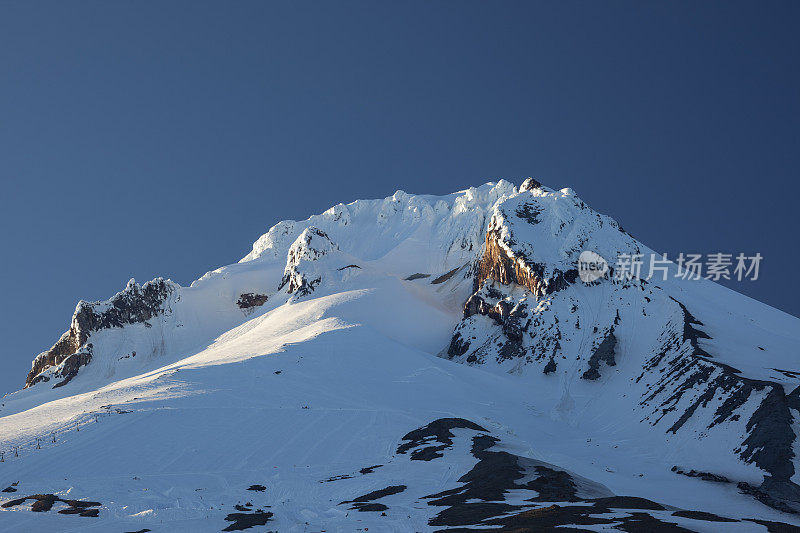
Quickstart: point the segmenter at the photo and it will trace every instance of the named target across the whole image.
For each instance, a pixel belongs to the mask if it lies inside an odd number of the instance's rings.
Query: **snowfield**
[[[5,396],[0,407],[0,531],[202,532],[207,531],[550,531],[570,527],[585,531],[789,531],[800,525],[797,457],[800,320],[707,281],[619,282],[605,279],[586,285],[569,273],[584,248],[608,258],[625,251],[650,252],[609,218],[594,212],[567,188],[557,192],[530,182],[519,188],[502,180],[442,197],[396,193],[390,198],[339,205],[303,221],[281,221],[260,238],[242,261],[210,272],[186,288],[162,279],[141,286],[133,282],[108,302],[79,304],[64,341],[36,358],[24,390]]]

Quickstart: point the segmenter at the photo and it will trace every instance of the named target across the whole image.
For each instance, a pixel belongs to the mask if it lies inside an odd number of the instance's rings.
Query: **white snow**
[[[730,444],[713,435],[697,445],[703,421],[674,436],[641,421],[648,413],[631,405],[639,386],[626,377],[637,372],[653,349],[650,339],[662,324],[642,316],[642,309],[670,316],[668,307],[636,307],[606,286],[568,288],[561,299],[540,303],[562,318],[576,302],[587,323],[561,340],[563,348],[586,354],[590,325],[610,323],[609,308],[623,304],[622,323],[639,334],[625,337],[612,375],[594,383],[577,379],[584,368],[576,356],[562,362],[552,380],[518,362],[471,366],[437,357],[447,347],[473,286],[466,274],[482,250],[487,226],[506,231],[509,249],[561,271],[571,268],[585,245],[604,256],[647,248],[620,231],[615,221],[589,210],[571,189],[519,191],[503,180],[441,197],[396,193],[389,198],[340,204],[304,221],[282,221],[258,239],[243,260],[206,274],[190,286],[178,288],[166,313],[149,322],[92,333],[95,358],[66,386],[54,389],[45,383],[4,397],[0,413],[0,489],[19,481],[16,493],[0,493],[0,503],[31,494],[49,493],[102,502],[99,518],[29,512],[29,505],[0,510],[0,531],[221,531],[235,504],[249,502],[276,515],[262,531],[429,531],[428,520],[440,510],[420,498],[456,486],[458,477],[475,462],[467,445],[458,440],[444,461],[407,461],[394,453],[403,435],[440,417],[461,417],[485,426],[516,454],[555,464],[621,495],[635,495],[680,508],[800,524],[796,519],[760,504],[729,485],[711,484],[669,472],[671,465],[704,466],[740,480],[760,481],[760,471],[717,452]],[[772,369],[800,371],[796,359],[800,338],[800,321],[710,282],[669,281],[658,288],[682,302],[704,323],[710,352],[749,376],[783,382],[788,393],[799,381]],[[398,483],[410,489],[380,500],[389,507],[385,514],[353,512],[339,502]],[[320,283],[305,297],[277,289],[285,276],[320,276]],[[515,227],[507,215],[526,203],[541,206],[540,225]],[[267,303],[246,313],[235,304],[247,292],[268,295]],[[492,337],[491,319],[475,316],[474,336]],[[447,282],[432,285],[433,278],[467,265]],[[766,530],[754,524],[734,524],[741,531]],[[699,522],[676,518],[671,521],[697,529]],[[360,468],[384,464],[372,474],[359,475]],[[265,493],[245,490],[253,483],[267,486]],[[517,287],[514,298],[536,300]],[[352,478],[321,483],[343,473]],[[310,227],[324,232],[330,240],[320,239]],[[417,272],[431,277],[406,281]]]

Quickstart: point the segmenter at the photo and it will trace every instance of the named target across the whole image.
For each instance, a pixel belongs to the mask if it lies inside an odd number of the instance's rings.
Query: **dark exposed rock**
[[[249,491],[263,492],[266,491],[266,487],[262,485],[258,484],[254,484],[247,488],[248,492]]]
[[[35,358],[31,370],[26,379],[25,388],[44,381],[49,381],[49,377],[39,375],[46,369],[64,364],[64,368],[55,377],[65,378],[56,387],[68,383],[77,373],[79,368],[89,363],[92,357],[91,346],[87,342],[92,332],[137,323],[144,323],[156,316],[165,313],[164,304],[175,289],[175,285],[166,279],[158,278],[140,286],[131,280],[123,291],[118,293],[108,301],[91,303],[83,301],[79,303],[73,316],[70,328],[50,349]]]
[[[737,488],[744,494],[749,495],[764,504],[780,511],[792,514],[797,514],[796,508],[781,498],[781,494],[774,494],[769,490],[765,490],[760,487],[755,487],[745,482],[741,482],[737,484]]]
[[[554,532],[568,530],[586,531],[580,526],[601,526],[605,529],[633,532],[691,532],[691,525],[685,527],[669,521],[666,507],[649,499],[632,496],[615,496],[602,486],[592,487],[588,480],[579,481],[568,472],[549,464],[515,455],[497,448],[500,441],[475,424],[463,419],[440,419],[407,434],[405,447],[422,447],[434,440],[446,448],[452,445],[453,436],[450,429],[461,428],[473,430],[471,453],[477,460],[472,469],[458,479],[459,486],[424,497],[431,506],[444,507],[428,524],[442,528],[440,532]],[[740,520],[701,511],[679,509],[668,511],[676,518],[706,522],[729,523],[736,523]],[[520,505],[505,502],[506,492],[528,490],[536,494]],[[752,519],[774,531],[799,531],[795,526],[777,522],[766,524]]]
[[[351,479],[355,476],[347,474],[333,476],[319,483],[324,483],[341,480],[347,479]],[[360,469],[359,472],[361,475],[365,475],[373,473],[377,469],[384,465],[372,465],[374,466],[365,467]]]
[[[673,516],[688,518],[695,520],[709,521],[714,522],[737,522],[737,520],[720,516],[715,514],[701,511],[680,510],[672,513]]]
[[[289,275],[286,275],[278,288],[279,290],[286,286],[287,288],[287,292],[291,294],[294,293],[300,296],[305,296],[311,294],[321,281],[321,277],[310,279],[308,279],[304,276],[300,278],[300,282],[295,282],[295,279]]]
[[[249,309],[255,307],[261,306],[268,301],[268,296],[266,295],[254,293],[242,293],[237,301],[237,306],[241,309]]]
[[[795,437],[792,427],[793,418],[790,412],[786,398],[781,385],[769,387],[769,392],[765,400],[761,403],[748,422],[746,428],[749,434],[743,443],[744,447],[740,455],[745,461],[754,463],[761,468],[771,474],[773,483],[779,481],[788,482],[795,472],[792,460],[794,456],[793,445]],[[790,492],[794,495],[794,502],[800,502],[800,488],[793,484],[795,489]]]
[[[457,272],[467,265],[463,265],[463,266],[455,268],[440,276],[431,281],[431,284],[440,284],[445,282],[452,278]]]
[[[448,347],[447,354],[450,359],[464,355],[468,351],[470,347],[470,343],[463,338],[460,333],[456,332],[451,339],[450,345]]]
[[[582,374],[582,379],[591,380],[595,380],[599,378],[600,374],[599,370],[601,361],[608,366],[616,366],[615,355],[615,349],[617,342],[616,336],[614,334],[614,327],[612,326],[603,340],[588,360],[589,368]]]
[[[340,502],[340,505],[349,504],[354,504],[349,508],[352,510],[357,510],[361,512],[377,512],[384,511],[388,509],[386,505],[379,503],[374,503],[374,501],[384,497],[396,494],[403,492],[407,489],[406,485],[387,486],[386,488],[374,491],[368,493],[357,497],[352,500]]]
[[[683,331],[683,341],[689,340],[694,350],[695,354],[698,355],[710,357],[710,354],[704,350],[699,346],[699,339],[710,339],[711,337],[703,331],[696,328],[695,326],[701,326],[704,324],[696,319],[680,301],[670,298],[679,305],[683,313],[684,318]]]
[[[539,216],[542,212],[542,208],[536,204],[530,203],[520,205],[517,209],[516,212],[517,217],[527,221],[530,224],[539,224]]]
[[[344,474],[340,475],[338,475],[330,477],[324,480],[320,481],[320,483],[324,483],[342,480],[347,479],[351,479],[355,476]]]
[[[266,525],[269,520],[275,515],[271,512],[265,512],[261,509],[248,513],[239,512],[229,514],[223,519],[232,523],[221,531],[234,531],[245,530],[257,526]]]
[[[502,518],[481,521],[482,528],[449,528],[436,531],[438,533],[451,532],[464,533],[471,532],[534,533],[555,533],[565,531],[561,526],[566,525],[573,526],[566,530],[584,532],[589,530],[580,528],[580,526],[612,524],[616,521],[609,518],[593,517],[586,512],[586,507],[551,505],[514,513]],[[470,525],[479,523],[471,521]],[[499,513],[492,516],[499,516]]]
[[[790,410],[791,394],[787,396],[780,384],[744,378],[722,365],[702,359],[682,360],[678,363],[684,376],[683,381],[667,402],[678,400],[686,391],[704,390],[667,431],[676,432],[692,415],[696,409],[710,401],[723,391],[726,400],[716,409],[711,427],[735,416],[734,412],[746,403],[754,393],[767,391],[766,395],[746,423],[747,436],[737,452],[745,462],[752,463],[769,473],[761,487],[740,486],[740,490],[779,510],[793,509],[800,512],[800,488],[790,480],[795,471],[793,463],[794,454],[793,447],[795,436],[791,428],[793,420]]]
[[[341,271],[352,268],[359,269],[361,269],[362,268],[358,265],[354,264],[350,264],[343,267],[338,268],[337,271]]]
[[[413,274],[405,278],[403,278],[407,281],[412,281],[418,279],[430,278],[430,274],[416,273]]]
[[[697,471],[693,469],[687,472],[683,470],[676,466],[673,466],[671,470],[676,473],[684,476],[698,478],[705,481],[721,483],[732,483],[727,477],[707,472]]]
[[[472,454],[478,461],[473,468],[458,480],[462,486],[427,496],[430,505],[447,507],[430,520],[430,524],[436,526],[460,526],[480,523],[492,517],[520,510],[521,506],[508,504],[504,502],[506,492],[513,489],[525,488],[538,491],[539,495],[530,501],[554,500],[559,501],[576,501],[576,489],[569,474],[549,468],[543,464],[522,458],[504,451],[489,451],[499,440],[489,435],[482,434],[473,437]],[[537,473],[537,477],[525,485],[517,482],[525,477],[528,467]]]
[[[692,530],[683,527],[673,523],[663,521],[649,514],[640,512],[631,513],[629,517],[625,517],[616,528],[622,531],[633,533],[692,533]]]
[[[321,277],[312,277],[297,269],[303,261],[314,261],[326,255],[332,251],[338,250],[338,246],[332,242],[326,233],[313,226],[304,230],[290,248],[287,257],[287,264],[278,290],[285,288],[289,294],[295,294],[299,296],[305,296],[311,293],[321,281]]]
[[[477,267],[477,273],[474,279],[474,288],[476,292],[488,278],[505,285],[515,283],[528,289],[538,298],[564,289],[577,278],[577,270],[568,274],[557,269],[549,276],[545,276],[544,266],[519,255],[513,255],[505,248],[499,244],[501,236],[497,230],[489,230],[486,236],[485,251]]]
[[[647,499],[627,496],[611,496],[588,499],[580,497],[577,485],[571,474],[540,462],[520,457],[501,450],[491,450],[500,441],[486,433],[473,436],[472,455],[479,460],[473,468],[458,480],[461,486],[425,497],[430,505],[447,507],[429,521],[431,526],[448,526],[447,531],[504,531],[508,532],[535,531],[560,531],[559,526],[604,525],[619,524],[618,529],[625,531],[688,531],[668,522],[660,521],[644,511],[664,511],[664,506]],[[543,502],[545,506],[532,509],[535,505],[513,505],[504,501],[507,491],[525,489],[537,492],[528,502]],[[552,505],[552,502],[568,502],[578,504],[573,506]],[[474,529],[475,526],[491,526],[491,529]],[[526,484],[520,481],[535,474]],[[459,529],[459,526],[472,526],[468,529]],[[629,514],[620,518],[623,510]]]
[[[541,465],[534,465],[533,469],[539,477],[527,483],[526,488],[538,491],[538,495],[528,501],[578,501],[577,494],[577,488],[570,474],[564,471],[557,470]]]
[[[343,502],[342,503],[346,503],[367,502],[372,501],[391,495],[397,494],[403,492],[407,489],[407,485],[396,485],[394,486],[389,486],[385,488],[370,492],[366,494],[357,497],[352,500]]]
[[[3,503],[1,507],[6,509],[16,507],[25,504],[28,500],[32,500],[31,512],[49,512],[57,501],[66,504],[68,508],[57,511],[61,514],[77,514],[83,517],[97,517],[99,514],[99,509],[95,509],[103,504],[99,502],[86,501],[67,499],[63,499],[53,494],[36,494]]]
[[[357,510],[360,512],[380,512],[388,510],[388,506],[380,503],[376,503],[354,503],[350,509],[353,510]]]
[[[536,180],[532,178],[528,178],[523,181],[520,187],[519,191],[522,192],[531,190],[541,188],[542,184]]]
[[[628,496],[613,496],[593,499],[595,507],[644,510],[654,510],[658,511],[665,510],[664,506],[650,500],[644,498]]]
[[[778,372],[779,372],[787,377],[796,379],[800,378],[800,372],[793,371],[774,368],[772,369]],[[759,349],[763,351],[764,349],[760,347],[758,347]]]
[[[800,527],[793,525],[781,522],[769,521],[765,520],[753,519],[744,519],[750,522],[756,523],[763,526],[767,528],[768,533],[800,533]]]
[[[443,445],[439,447],[426,447],[432,450],[428,453],[420,453],[420,449],[412,453],[412,460],[428,460],[442,456],[440,451],[453,445],[452,439],[454,436],[451,430],[458,428],[469,429],[477,431],[487,431],[480,426],[470,421],[459,418],[445,418],[436,420],[421,428],[419,428],[408,433],[401,439],[408,442],[403,443],[397,448],[396,453],[403,454],[414,448],[418,448],[424,444],[428,444],[432,438]],[[419,453],[416,457],[414,453]]]
[[[754,487],[748,484],[740,484],[740,490],[766,504],[780,510],[800,511],[800,487],[790,480],[795,473],[793,444],[796,438],[792,426],[794,421],[791,410],[800,404],[800,391],[796,390],[787,395],[780,383],[743,377],[737,369],[715,360],[699,346],[698,339],[710,338],[696,327],[703,324],[679,302],[675,301],[681,309],[682,322],[675,338],[669,338],[660,352],[645,365],[645,371],[659,370],[660,376],[658,382],[649,386],[650,392],[641,403],[645,406],[669,389],[669,395],[661,401],[659,420],[668,413],[675,410],[679,403],[683,404],[681,414],[667,431],[675,433],[683,427],[698,409],[705,408],[719,397],[724,399],[715,409],[709,429],[728,420],[737,421],[741,415],[741,409],[753,398],[758,398],[758,407],[750,414],[745,426],[746,437],[735,451],[745,462],[754,464],[768,473],[760,487]],[[715,480],[702,473],[697,473],[696,477]],[[692,399],[687,403],[684,398],[686,394]]]
[[[525,331],[528,314],[524,303],[513,305],[502,299],[494,305],[491,305],[484,300],[480,291],[472,295],[464,305],[464,317],[467,318],[476,314],[487,316],[500,326],[507,340],[499,350],[498,361],[522,356],[525,352],[523,345],[523,332]],[[468,351],[469,345],[459,334],[455,332],[448,349],[448,357],[453,358],[462,355]],[[485,290],[487,296],[497,290],[489,287]]]
[[[366,467],[359,470],[359,472],[363,475],[369,474],[374,472],[374,470],[383,466],[384,465],[373,465],[375,466]]]
[[[55,384],[52,388],[57,388],[65,385],[71,381],[77,374],[81,366],[87,366],[92,359],[92,344],[88,344],[83,350],[69,356],[63,361],[61,370],[55,374],[55,377],[61,377],[65,379]]]

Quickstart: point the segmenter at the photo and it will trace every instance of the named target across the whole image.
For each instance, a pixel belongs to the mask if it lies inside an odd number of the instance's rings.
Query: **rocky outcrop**
[[[524,192],[532,190],[541,188],[542,184],[533,178],[528,178],[523,181],[520,187],[519,191]]]
[[[658,425],[664,417],[680,414],[665,431],[676,434],[694,417],[706,410],[719,399],[723,400],[705,417],[707,432],[733,422],[744,421],[745,438],[733,451],[746,463],[754,464],[766,473],[762,484],[756,487],[744,482],[737,483],[741,491],[778,510],[795,513],[800,512],[800,487],[790,480],[795,475],[794,446],[796,436],[792,428],[795,422],[792,409],[797,409],[800,386],[787,395],[780,383],[744,377],[739,370],[718,361],[698,344],[698,339],[712,339],[709,335],[697,327],[702,325],[680,301],[670,298],[680,309],[680,320],[673,333],[667,337],[660,351],[647,362],[642,373],[635,381],[645,380],[648,374],[659,378],[646,384],[648,392],[640,402],[640,406],[652,409],[652,415],[647,418],[651,424]],[[748,405],[756,405],[748,416]]]
[[[268,296],[266,295],[254,293],[242,293],[237,301],[237,306],[241,309],[245,310],[261,306],[268,301]]]
[[[461,267],[457,267],[445,273],[431,281],[431,284],[438,285],[446,282],[451,279],[454,275],[467,266],[468,265],[462,265]]]
[[[444,461],[454,466],[448,471],[448,488],[439,492],[424,495],[418,498],[437,510],[428,523],[439,531],[477,531],[486,532],[559,531],[588,525],[593,530],[675,532],[702,531],[711,529],[724,530],[725,524],[736,523],[746,529],[750,523],[768,524],[757,519],[725,517],[701,510],[670,508],[656,501],[633,495],[616,495],[607,487],[555,465],[512,453],[502,439],[472,421],[460,418],[438,419],[406,434],[396,452],[396,460],[423,461]],[[407,485],[392,486],[361,496],[361,500],[372,501],[383,496],[417,489],[412,482]],[[770,531],[794,531],[796,527],[782,522],[769,522]],[[455,460],[457,449],[467,450],[472,461]]]
[[[104,329],[119,327],[136,323],[144,323],[165,311],[164,304],[177,286],[170,281],[159,278],[139,286],[134,280],[130,280],[125,289],[107,301],[90,303],[82,301],[77,305],[69,330],[48,350],[35,358],[25,383],[25,388],[56,378],[62,378],[53,388],[63,386],[73,379],[81,367],[90,363],[92,359],[92,345],[88,341],[92,333]]]
[[[589,368],[582,374],[582,379],[589,380],[598,380],[601,376],[599,370],[601,362],[608,366],[616,366],[615,355],[615,348],[618,340],[614,334],[613,326],[589,359]]]
[[[505,285],[515,283],[526,288],[538,298],[565,288],[569,283],[574,283],[578,276],[578,269],[571,269],[564,272],[557,270],[550,276],[545,276],[545,269],[543,265],[531,261],[503,245],[499,231],[491,230],[487,232],[484,253],[478,264],[475,285],[476,289],[481,286],[489,278]]]
[[[488,282],[485,287],[471,296],[464,306],[464,320],[476,315],[488,317],[501,328],[504,340],[497,354],[498,360],[505,360],[524,355],[523,337],[530,324],[528,317],[527,304],[523,302],[513,302],[504,298],[502,294]],[[470,343],[457,329],[452,338],[447,351],[448,358],[452,359],[462,356],[470,350]],[[476,354],[472,354],[467,360],[468,364],[478,362],[479,358]]]
[[[731,443],[724,452],[745,465],[752,465],[765,474],[762,482],[732,480],[739,490],[783,512],[800,512],[800,487],[792,481],[796,471],[796,418],[800,405],[800,386],[747,377],[740,370],[722,362],[724,355],[713,348],[718,345],[702,321],[681,302],[663,292],[661,288],[635,280],[623,282],[611,279],[601,282],[575,285],[575,290],[550,292],[541,281],[543,271],[534,271],[513,252],[522,245],[508,245],[489,234],[486,251],[478,270],[482,285],[465,303],[462,322],[456,327],[446,354],[447,358],[469,364],[494,365],[510,373],[522,373],[530,365],[535,365],[544,380],[579,378],[588,388],[601,379],[610,383],[632,382],[632,403],[642,410],[643,421],[664,432],[699,441],[712,433],[719,442]],[[638,372],[630,375],[631,363],[645,348]],[[708,465],[696,461],[691,467],[718,476]],[[632,343],[639,344],[635,351],[628,352]]]
[[[286,289],[287,293],[302,296],[310,294],[321,281],[322,273],[311,264],[334,251],[338,251],[338,246],[334,244],[326,233],[313,226],[304,230],[289,249],[283,277],[277,290]]]

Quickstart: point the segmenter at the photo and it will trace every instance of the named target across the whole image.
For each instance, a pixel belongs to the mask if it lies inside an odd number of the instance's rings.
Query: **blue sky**
[[[589,205],[616,218],[627,230],[654,249],[666,252],[759,252],[764,256],[760,281],[731,284],[738,291],[799,316],[798,292],[790,274],[800,261],[796,233],[800,117],[796,2],[170,2],[4,2],[0,5],[0,215],[3,231],[0,394],[20,387],[32,360],[65,330],[78,299],[106,299],[133,277],[143,282],[161,274],[185,285],[212,268],[239,260],[259,235],[280,219],[304,218],[339,202],[390,195],[396,190],[441,194],[500,177],[518,181],[529,174],[556,188],[571,186]]]

